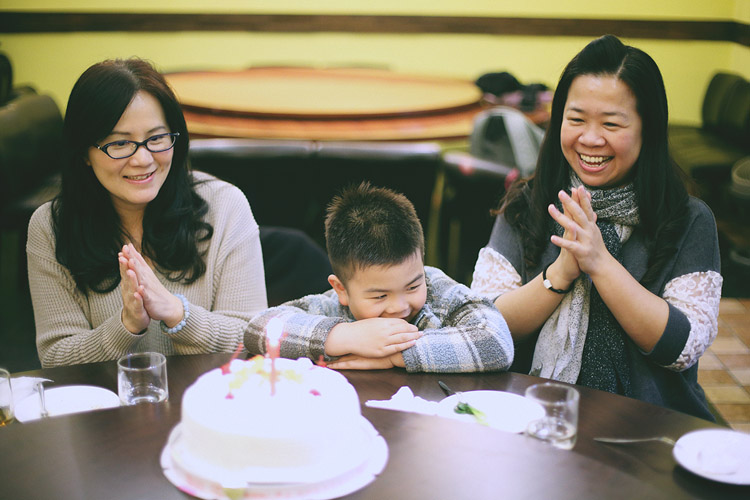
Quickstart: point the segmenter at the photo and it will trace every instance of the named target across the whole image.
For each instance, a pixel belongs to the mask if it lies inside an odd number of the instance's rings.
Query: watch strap
[[[543,280],[543,284],[545,288],[555,293],[560,294],[566,294],[572,290],[574,285],[574,281],[569,288],[565,290],[554,288],[549,280],[546,275],[547,270],[551,264],[545,267],[542,274]]]

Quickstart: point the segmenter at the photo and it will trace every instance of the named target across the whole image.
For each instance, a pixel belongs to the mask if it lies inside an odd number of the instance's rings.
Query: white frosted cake
[[[367,457],[372,436],[371,427],[361,415],[359,399],[354,388],[343,375],[332,370],[317,366],[307,359],[292,360],[280,358],[275,360],[276,378],[273,396],[270,382],[271,360],[258,356],[247,361],[235,360],[225,367],[202,374],[184,393],[178,446],[173,450],[172,456],[183,468],[223,483],[284,483],[317,481],[340,474],[363,462]]]

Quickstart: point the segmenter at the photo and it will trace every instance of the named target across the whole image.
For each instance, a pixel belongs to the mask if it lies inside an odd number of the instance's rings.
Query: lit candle
[[[221,366],[221,371],[223,375],[227,375],[227,374],[231,373],[230,366],[231,366],[231,362],[238,358],[241,352],[244,348],[243,342],[239,344],[235,351],[228,362]]]
[[[275,366],[275,360],[280,354],[280,342],[283,334],[282,329],[283,323],[281,319],[277,318],[273,318],[268,322],[266,331],[267,345],[267,354],[271,360],[271,372],[270,377],[271,395],[275,395],[275,384],[277,376]]]

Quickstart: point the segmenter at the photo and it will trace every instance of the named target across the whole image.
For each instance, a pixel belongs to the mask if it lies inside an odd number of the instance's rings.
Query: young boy
[[[280,355],[287,358],[308,357],[316,361],[322,355],[329,367],[337,369],[383,369],[400,366],[411,372],[470,372],[508,369],[513,359],[513,342],[504,319],[491,302],[451,279],[438,269],[423,266],[424,242],[422,227],[411,202],[401,194],[363,182],[360,186],[345,189],[328,207],[325,228],[327,250],[334,274],[328,277],[333,289],[323,294],[307,296],[261,312],[250,321],[244,337],[245,346],[252,353],[266,351],[266,326],[271,318],[278,317],[284,321]]]

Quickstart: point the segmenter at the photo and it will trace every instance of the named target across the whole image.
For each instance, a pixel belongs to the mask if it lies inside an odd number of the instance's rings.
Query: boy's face
[[[348,307],[356,320],[368,319],[376,317],[399,318],[410,321],[415,317],[425,304],[427,294],[424,267],[419,250],[412,257],[399,264],[382,266],[371,266],[356,270],[345,285],[334,275],[329,276],[329,281],[337,293],[341,304]]]

